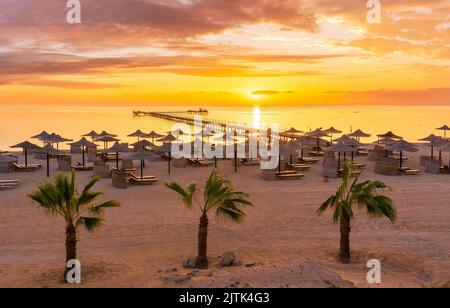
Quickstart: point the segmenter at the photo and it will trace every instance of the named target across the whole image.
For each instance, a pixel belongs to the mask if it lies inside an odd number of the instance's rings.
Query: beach
[[[347,287],[423,287],[448,286],[450,274],[450,214],[448,201],[450,196],[450,176],[423,173],[417,176],[386,176],[375,174],[373,162],[368,162],[366,157],[358,157],[357,161],[368,164],[360,179],[377,179],[385,182],[394,189],[386,195],[391,196],[398,211],[398,222],[392,223],[386,219],[370,220],[365,212],[358,210],[352,223],[351,243],[352,260],[349,265],[340,264],[337,259],[339,250],[339,226],[332,224],[331,211],[319,216],[314,212],[330,195],[335,193],[339,179],[331,179],[326,183],[321,175],[322,163],[314,165],[301,181],[264,181],[259,167],[240,167],[236,174],[230,161],[219,161],[219,167],[233,182],[237,190],[248,192],[255,206],[246,209],[247,216],[240,225],[211,216],[208,242],[210,269],[198,271],[181,267],[183,261],[196,255],[199,212],[185,208],[177,196],[162,184],[174,180],[184,184],[194,181],[203,185],[213,168],[174,168],[171,175],[167,175],[167,162],[161,161],[146,164],[145,175],[156,175],[161,180],[157,185],[146,187],[132,186],[124,190],[113,188],[110,179],[102,179],[94,189],[105,192],[101,199],[118,199],[123,207],[106,210],[104,226],[94,234],[79,231],[78,255],[82,268],[82,283],[79,287]],[[15,190],[0,192],[0,205],[2,212],[0,219],[0,287],[66,287],[61,278],[65,260],[64,225],[61,219],[47,216],[27,197],[45,177],[45,170],[31,173],[0,174],[0,180],[13,178],[22,181]],[[382,285],[368,285],[366,262],[371,259],[379,259],[382,267]],[[220,268],[218,257],[226,252],[234,252],[241,264],[237,267]],[[418,153],[408,153],[408,165],[414,168],[419,167],[419,155],[429,155],[429,147],[421,145]],[[89,181],[92,172],[77,173],[80,188]],[[52,160],[51,173],[56,174],[56,161]]]

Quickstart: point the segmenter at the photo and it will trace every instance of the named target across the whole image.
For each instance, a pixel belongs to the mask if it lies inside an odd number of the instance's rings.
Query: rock
[[[194,268],[194,263],[192,259],[187,259],[183,261],[183,268],[191,269]]]
[[[192,277],[196,275],[200,272],[198,269],[194,269],[193,271],[187,274],[187,276]]]
[[[163,273],[164,272],[163,269],[159,269],[158,268],[157,273]]]
[[[247,268],[254,267],[258,265],[257,263],[248,263],[250,264],[245,264],[246,269]]]
[[[176,272],[177,270],[177,268],[173,268],[171,269],[166,269],[165,272],[166,273]]]
[[[226,267],[237,266],[239,263],[236,258],[236,255],[232,252],[227,252],[221,256],[220,260],[220,264],[222,267]]]

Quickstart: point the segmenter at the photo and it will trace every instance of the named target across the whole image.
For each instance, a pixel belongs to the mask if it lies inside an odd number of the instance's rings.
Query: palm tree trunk
[[[208,224],[208,218],[206,214],[203,214],[200,219],[199,229],[198,236],[198,254],[195,263],[195,267],[197,268],[204,269],[208,267],[207,250],[207,246]]]
[[[66,249],[66,265],[69,260],[75,259],[77,258],[76,247],[77,244],[76,229],[73,225],[74,224],[68,224],[66,227],[66,241],[65,245]],[[65,267],[64,276],[64,280],[66,281],[67,274],[70,269],[67,268],[67,266]]]
[[[348,220],[342,220],[340,224],[340,236],[341,234],[340,243],[340,250],[339,261],[345,264],[351,263],[350,262],[350,233],[351,229],[350,224]]]

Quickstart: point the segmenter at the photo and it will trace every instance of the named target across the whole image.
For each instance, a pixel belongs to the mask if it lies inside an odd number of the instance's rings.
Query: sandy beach
[[[78,257],[82,265],[82,287],[423,287],[448,286],[450,274],[450,213],[449,209],[450,187],[450,175],[428,175],[391,177],[374,174],[373,163],[361,156],[357,161],[368,164],[360,179],[379,179],[392,186],[393,191],[386,193],[393,199],[398,212],[398,220],[394,225],[385,219],[375,221],[368,219],[364,212],[357,211],[351,236],[352,262],[348,265],[340,264],[337,260],[339,245],[339,227],[332,224],[330,213],[318,217],[314,212],[328,196],[335,192],[339,179],[332,179],[325,184],[321,175],[322,164],[314,165],[302,181],[264,181],[259,167],[242,167],[235,174],[230,161],[220,161],[219,166],[234,183],[236,188],[249,193],[255,206],[246,210],[247,216],[242,224],[234,224],[211,216],[209,247],[210,269],[198,271],[181,267],[184,259],[196,257],[198,212],[186,209],[175,195],[162,184],[170,179],[185,183],[195,181],[203,185],[212,168],[197,168],[173,169],[171,175],[167,175],[167,163],[162,161],[147,164],[145,174],[158,176],[161,182],[151,187],[133,187],[123,190],[112,188],[111,179],[102,179],[95,189],[105,192],[103,199],[116,199],[122,202],[123,207],[107,211],[105,224],[97,233],[89,234],[83,231],[79,232]],[[45,172],[0,174],[0,179],[21,179],[21,185],[13,190],[0,192],[0,205],[2,212],[0,219],[0,287],[65,287],[61,280],[65,257],[64,242],[64,226],[62,220],[44,215],[27,197],[43,179]],[[380,286],[369,285],[366,280],[366,262],[371,259],[380,259],[382,267],[382,282]],[[230,251],[234,252],[242,265],[230,268],[219,268],[218,256]],[[408,166],[417,168],[419,155],[429,153],[429,148],[421,145],[419,153],[409,154]],[[92,172],[78,173],[78,184],[86,184]],[[56,174],[56,162],[52,161],[52,174]]]

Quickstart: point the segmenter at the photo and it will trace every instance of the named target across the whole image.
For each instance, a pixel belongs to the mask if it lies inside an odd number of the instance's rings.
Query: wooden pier
[[[159,112],[150,112],[134,111],[134,116],[148,116],[161,119],[168,121],[187,124],[187,125],[194,126],[196,125],[195,115],[204,115],[205,113],[201,113],[191,111]],[[237,130],[249,132],[260,132],[260,131],[250,126],[231,122],[224,122],[217,120],[206,118],[201,119],[203,127],[207,127],[214,131],[224,132],[223,133],[236,131]],[[279,132],[279,138],[292,139],[292,135]],[[270,140],[271,131],[269,127],[268,134]]]

